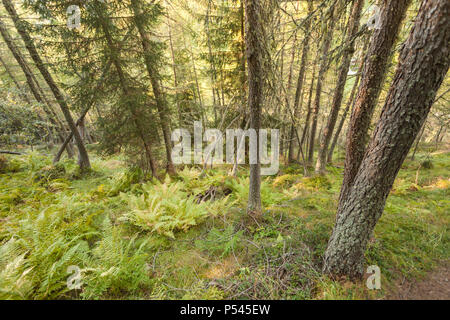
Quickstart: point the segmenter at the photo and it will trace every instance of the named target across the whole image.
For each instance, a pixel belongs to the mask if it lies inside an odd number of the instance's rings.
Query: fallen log
[[[23,153],[8,151],[6,151],[0,150],[0,154],[4,154],[15,155],[23,155]]]

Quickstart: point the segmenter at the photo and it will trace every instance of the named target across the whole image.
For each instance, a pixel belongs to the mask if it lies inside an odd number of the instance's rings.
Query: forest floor
[[[365,282],[334,281],[321,274],[323,254],[334,223],[339,191],[342,180],[343,154],[336,154],[335,166],[329,166],[327,176],[305,177],[300,165],[283,166],[278,176],[264,178],[262,183],[263,215],[259,220],[250,219],[246,214],[248,187],[247,169],[243,167],[236,178],[228,176],[228,167],[216,168],[203,175],[197,168],[180,169],[177,177],[166,177],[163,182],[148,181],[148,176],[138,169],[128,169],[122,156],[105,157],[96,154],[96,146],[89,146],[93,168],[88,174],[79,174],[75,160],[65,160],[57,166],[51,165],[51,158],[38,152],[30,152],[26,155],[0,157],[0,298],[17,299],[405,299],[448,298],[450,245],[450,152],[444,146],[438,152],[431,146],[422,146],[414,161],[408,159],[403,165],[366,253],[367,265],[377,265],[381,268],[382,290],[368,291]],[[72,285],[80,280],[81,289],[74,289]],[[69,266],[76,266],[75,273],[68,272]]]
[[[392,300],[450,300],[450,267],[448,263],[446,263],[426,275],[424,279],[409,281],[403,278],[402,280],[397,282],[397,285],[393,292],[387,295],[387,299]]]

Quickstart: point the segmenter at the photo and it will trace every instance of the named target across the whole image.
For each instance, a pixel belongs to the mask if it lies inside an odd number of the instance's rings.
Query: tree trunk
[[[109,57],[117,72],[121,88],[124,95],[128,97],[132,97],[133,93],[127,82],[122,66],[118,58],[117,53],[118,49],[111,35],[103,13],[99,9],[98,13],[102,29],[109,47],[112,53]],[[155,159],[154,159],[150,142],[147,139],[144,134],[144,130],[137,114],[134,107],[131,107],[130,110],[132,116],[132,120],[138,132],[138,135],[141,140],[143,144],[148,163],[152,172],[152,174],[155,178],[160,179],[157,171]]]
[[[45,98],[42,91],[37,82],[37,80],[20,51],[14,43],[10,35],[2,21],[0,19],[0,32],[2,36],[10,51],[22,70],[25,76],[27,84],[29,87],[31,92],[36,100],[42,107],[47,116],[47,117],[50,122],[54,127],[60,140],[64,140],[65,128],[51,107],[49,103]],[[74,154],[73,148],[68,148],[67,150],[69,158],[73,158]]]
[[[175,54],[174,49],[172,37],[172,31],[171,26],[170,17],[168,17],[168,23],[167,21],[168,26],[169,36],[169,42],[171,55],[172,63],[172,69],[174,77],[175,94],[175,98],[177,106],[178,118],[178,124],[181,128],[183,126],[182,119],[182,112],[179,100],[178,91],[178,76],[176,66]]]
[[[381,28],[374,33],[366,57],[361,83],[358,92],[354,109],[350,121],[347,139],[344,179],[340,195],[341,200],[345,197],[354,180],[365,151],[367,135],[371,120],[385,77],[388,62],[395,41],[399,32],[400,26],[406,11],[411,0],[401,0],[393,1],[384,0],[384,7],[381,16]]]
[[[140,0],[130,0],[134,15],[134,20],[140,35],[144,54],[145,63],[152,86],[155,98],[164,138],[167,162],[167,172],[171,175],[175,175],[175,168],[173,163],[171,154],[172,150],[172,145],[170,129],[170,119],[167,112],[168,108],[166,100],[159,84],[159,72],[152,61],[151,42],[142,20],[143,12]]]
[[[315,169],[316,173],[321,174],[325,172],[327,160],[327,153],[329,145],[340,110],[344,91],[353,54],[355,50],[354,46],[355,38],[359,28],[362,9],[365,1],[363,0],[355,0],[353,4],[348,24],[347,38],[345,42],[345,47],[342,59],[342,63],[339,71],[338,82],[334,94],[330,114],[326,125],[323,132],[317,160],[316,168]]]
[[[3,66],[5,69],[5,71],[11,80],[12,80],[18,91],[19,95],[23,100],[25,102],[29,104],[31,104],[31,102],[27,95],[25,91],[19,83],[7,64],[0,55],[0,62]]]
[[[252,215],[259,216],[262,212],[261,196],[260,191],[261,179],[260,175],[261,171],[261,167],[259,153],[259,131],[261,123],[261,110],[263,99],[262,92],[263,84],[262,60],[264,35],[262,21],[262,9],[260,0],[245,0],[246,10],[246,52],[248,68],[248,76],[249,90],[248,101],[250,112],[250,128],[256,130],[258,143],[257,144],[257,164],[250,164],[250,176],[249,195],[247,212]]]
[[[300,98],[302,94],[303,86],[304,81],[305,77],[306,66],[308,61],[309,49],[309,45],[311,37],[310,32],[311,26],[311,22],[309,19],[305,27],[305,38],[303,44],[302,56],[301,61],[299,74],[297,82],[297,86],[296,91],[294,103],[294,116],[297,117],[299,108]],[[289,163],[293,162],[295,159],[294,155],[295,141],[294,137],[296,128],[295,128],[294,124],[291,124],[290,132],[289,157],[288,159]],[[308,14],[310,15],[313,10],[313,0],[308,0]],[[299,146],[301,148],[303,147]]]
[[[302,134],[302,135],[300,144],[302,148],[307,138],[307,136],[309,132],[310,122],[312,110],[311,110],[313,91],[314,93],[314,86],[316,74],[316,62],[315,60],[313,67],[311,83],[309,90],[309,94],[307,108],[307,114],[306,116],[304,128]],[[308,147],[306,147],[305,150],[308,150]]]
[[[23,153],[16,152],[10,151],[8,151],[0,150],[0,154],[16,155],[23,155]]]
[[[337,129],[331,145],[330,149],[328,153],[327,163],[331,163],[332,161],[334,150],[337,144],[340,135],[349,112],[353,109],[355,102],[355,98],[360,81],[365,59],[364,58],[366,51],[368,43],[369,42],[365,41],[362,51],[363,58],[361,60],[357,73],[354,85],[351,92],[350,96],[347,102],[346,108]]]
[[[73,133],[71,131],[70,133],[64,140],[53,160],[53,164],[59,162],[63,152],[69,144],[73,137]],[[94,93],[100,91],[102,88],[103,82],[105,79],[106,74],[107,74],[110,69],[111,65],[111,61],[108,61],[108,62],[104,69],[97,85],[94,89],[93,91]],[[95,101],[93,96],[91,100],[89,103],[86,107],[82,112],[76,123],[77,127],[84,119],[91,108],[94,104]]]
[[[79,152],[79,165],[81,169],[87,169],[91,168],[88,154],[74,122],[67,104],[62,93],[50,74],[38,53],[34,44],[26,29],[24,22],[20,20],[11,0],[1,0],[12,19],[17,30],[24,42],[27,49],[40,72],[50,88],[63,113],[71,131],[73,132]]]
[[[450,62],[450,0],[424,0],[414,25],[400,55],[398,67],[378,124],[352,185],[338,212],[338,218],[325,254],[324,272],[335,276],[347,276],[353,279],[361,278],[364,272],[364,254],[370,237],[384,209],[385,203],[397,175],[414,141],[425,122],[438,90],[448,70]]]
[[[426,125],[426,121],[423,125],[419,135],[418,135],[414,150],[411,157],[411,160],[414,161],[417,150],[423,135],[425,131]]]
[[[332,38],[334,32],[336,20],[335,15],[337,3],[333,3],[329,10],[329,21],[328,26],[322,46],[321,51],[321,59],[319,72],[316,89],[316,94],[312,114],[312,122],[310,134],[309,150],[308,155],[308,161],[311,165],[314,160],[314,150],[317,127],[318,118],[320,109],[322,89],[323,83],[325,79],[325,76],[329,66],[329,59],[328,55],[331,44]]]

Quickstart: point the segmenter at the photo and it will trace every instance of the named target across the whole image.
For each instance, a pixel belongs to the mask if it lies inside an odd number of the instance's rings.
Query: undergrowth
[[[261,189],[264,213],[262,218],[249,225],[245,223],[249,180],[244,170],[236,177],[230,177],[226,168],[212,169],[203,174],[197,169],[187,168],[161,182],[153,180],[147,174],[136,168],[125,169],[121,157],[94,158],[92,172],[79,174],[75,160],[66,160],[55,166],[50,159],[35,152],[25,156],[1,156],[0,161],[0,298],[5,299],[346,299],[381,298],[400,279],[421,277],[440,262],[449,259],[449,177],[450,153],[429,154],[419,153],[415,161],[407,160],[396,181],[381,219],[377,226],[366,255],[368,265],[378,265],[382,271],[383,291],[368,292],[364,284],[333,281],[321,275],[322,257],[333,226],[342,174],[340,167],[329,167],[327,176],[304,177],[301,166],[284,167],[280,176],[263,178]],[[68,289],[69,266],[77,266],[81,273],[82,289]]]

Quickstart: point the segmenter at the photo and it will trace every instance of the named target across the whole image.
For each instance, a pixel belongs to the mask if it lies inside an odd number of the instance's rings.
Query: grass
[[[321,275],[322,257],[334,223],[337,199],[342,178],[342,169],[329,166],[327,177],[305,178],[301,166],[284,167],[278,177],[265,178],[262,185],[262,196],[265,210],[261,221],[248,221],[245,211],[248,192],[248,178],[243,169],[237,178],[228,177],[226,168],[215,169],[202,176],[196,169],[184,169],[178,177],[168,178],[162,183],[149,181],[148,177],[138,169],[126,169],[120,157],[104,158],[92,157],[93,171],[81,176],[74,161],[65,160],[59,167],[52,167],[50,159],[34,152],[27,156],[3,157],[0,175],[0,298],[9,299],[348,299],[383,298],[400,278],[421,278],[440,263],[449,259],[449,180],[450,152],[432,154],[421,151],[413,162],[407,159],[398,177],[366,254],[368,265],[378,265],[382,272],[382,291],[367,291],[365,284],[333,281]],[[83,285],[81,290],[69,290],[66,284],[68,267],[74,265],[81,267]],[[432,165],[422,166],[423,161],[430,161]]]

